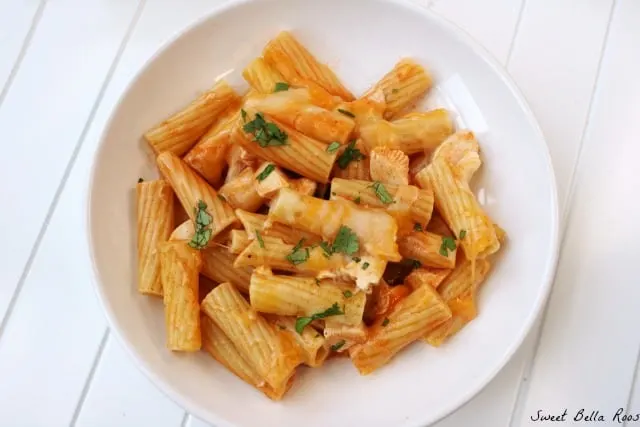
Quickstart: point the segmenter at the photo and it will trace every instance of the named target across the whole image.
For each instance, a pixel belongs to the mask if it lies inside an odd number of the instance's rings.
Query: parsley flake
[[[309,259],[310,255],[309,248],[303,248],[302,246],[304,242],[304,237],[294,247],[291,253],[285,258],[294,265],[298,265],[305,262]]]
[[[459,238],[460,240],[465,238],[467,232],[464,228],[463,230],[461,230],[459,234]]]
[[[364,262],[362,266],[362,270],[364,270],[368,269],[369,265],[370,266],[369,262]]]
[[[403,259],[401,263],[401,264],[411,267],[412,269],[416,269],[421,267],[421,265],[420,261],[413,259]]]
[[[270,146],[279,146],[286,145],[288,137],[287,133],[281,130],[276,124],[266,121],[262,113],[256,113],[255,118],[251,121],[244,124],[243,129],[246,133],[253,134],[255,141],[263,148]],[[246,113],[243,117],[246,117]]]
[[[332,246],[332,252],[337,253],[343,253],[347,255],[352,255],[359,251],[359,242],[357,236],[349,227],[345,226],[341,226],[335,239]]]
[[[345,345],[346,341],[345,340],[341,340],[339,341],[330,347],[332,351],[337,351]]]
[[[361,198],[362,197],[358,196],[354,199],[354,203],[359,205],[361,202]]]
[[[260,182],[264,180],[274,171],[276,167],[275,165],[270,163],[263,170],[259,175],[258,173],[257,180]]]
[[[217,194],[217,198],[222,201],[225,202],[226,202],[226,200],[224,196],[220,194]]]
[[[444,256],[448,256],[448,251],[453,251],[456,249],[456,245],[455,241],[452,237],[444,236],[446,237],[442,237],[442,242],[439,251],[440,255]]]
[[[345,290],[343,293],[343,295],[346,297],[344,298],[349,298],[353,296],[353,293],[349,290]]]
[[[284,82],[277,82],[275,85],[274,92],[276,92],[287,91],[289,88],[290,87],[288,83]]]
[[[383,204],[389,204],[393,203],[393,199],[384,186],[381,182],[377,181],[370,186],[374,189],[375,194],[378,198]]]
[[[305,327],[315,320],[337,315],[345,314],[340,308],[337,302],[329,308],[322,312],[316,313],[308,317],[301,317],[296,320],[295,329],[298,334],[301,334]]]
[[[423,230],[423,228],[421,224],[417,223],[415,223],[414,226],[414,230],[417,231],[422,232]]]
[[[338,108],[337,111],[341,113],[346,116],[353,118],[357,117],[351,112],[350,111]]]
[[[195,233],[189,243],[189,246],[195,249],[202,249],[206,247],[212,236],[212,232],[211,228],[208,228],[211,224],[213,220],[212,216],[206,211],[207,207],[206,203],[201,200],[200,199],[194,211]]]
[[[385,327],[386,327],[389,323],[390,322],[388,318],[385,318],[382,323],[382,326]]]
[[[319,245],[323,250],[323,255],[328,258],[333,254],[333,250],[329,243],[323,241],[319,243]]]
[[[144,179],[140,177],[137,182],[140,183],[144,182]]]
[[[338,142],[331,142],[328,146],[326,150],[327,152],[332,154],[336,152],[339,148],[341,144]]]
[[[246,124],[247,116],[247,112],[243,109],[241,109],[241,115],[244,123],[245,122]]]
[[[352,257],[352,260],[357,263],[361,262],[361,258],[359,257]]]
[[[355,148],[355,141],[351,141],[347,146],[343,153],[338,157],[337,162],[339,168],[345,170],[351,161],[357,161],[361,160],[365,157],[359,149]]]
[[[264,249],[265,248],[265,244],[263,239],[258,230],[255,230],[255,232],[256,238],[258,242],[260,247]]]

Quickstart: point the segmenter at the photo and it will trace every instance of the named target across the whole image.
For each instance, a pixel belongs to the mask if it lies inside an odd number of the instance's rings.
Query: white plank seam
[[[636,381],[638,380],[638,371],[640,368],[640,346],[638,352],[636,359],[635,368],[633,372],[633,376],[630,384],[630,388],[627,401],[625,407],[627,410],[630,409],[633,401]],[[629,426],[628,421],[624,421],[623,427]]]
[[[78,140],[76,144],[66,167],[62,178],[57,188],[52,202],[49,208],[31,251],[8,306],[5,315],[0,321],[0,338],[2,338],[4,331],[13,311],[33,262],[46,232],[61,195],[64,189],[76,159],[100,104],[117,66],[136,25],[144,7],[146,0],[140,0],[137,8],[130,25],[120,45],[113,62],[109,69]]]
[[[70,424],[71,427],[75,426],[79,415],[85,401],[93,379],[101,360],[108,341],[109,340],[110,332],[109,328],[105,328],[105,330],[92,365],[82,390],[77,404],[76,405]]]
[[[19,69],[23,59],[31,43],[34,34],[42,15],[46,4],[46,0],[42,0],[38,6],[38,8],[35,13],[30,27],[25,37],[23,44],[4,86],[0,92],[0,106],[1,106],[16,75]]]
[[[520,8],[514,30],[512,39],[504,66],[507,70],[511,59],[515,46],[522,20],[527,0],[522,0]]]
[[[566,235],[566,224],[570,217],[572,211],[573,199],[577,182],[576,177],[582,155],[582,150],[587,132],[593,113],[593,107],[601,72],[603,62],[607,49],[611,26],[617,1],[613,0],[612,7],[610,8],[607,26],[598,64],[596,70],[596,76],[588,106],[587,119],[583,127],[578,148],[576,159],[570,176],[569,187],[564,211],[561,212],[559,253],[557,267],[562,263],[562,256]],[[520,420],[520,410],[524,408],[524,403],[526,402],[529,390],[528,380],[535,366],[537,353],[541,342],[542,332],[548,312],[549,306],[548,302],[552,299],[555,287],[555,284],[551,289],[544,309],[541,315],[540,327],[534,332],[535,336],[532,353],[528,363],[525,364],[522,377],[518,389],[517,396],[511,416],[508,425],[514,427],[514,420]]]
[[[189,423],[192,417],[191,416],[188,412],[185,411],[183,418],[181,422],[180,427],[185,427],[190,424]]]

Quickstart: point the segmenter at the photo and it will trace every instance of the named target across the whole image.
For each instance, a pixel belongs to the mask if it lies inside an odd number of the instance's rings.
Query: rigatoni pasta
[[[163,296],[163,290],[160,275],[160,261],[158,255],[158,245],[168,240],[173,229],[174,223],[174,209],[173,192],[169,184],[161,179],[153,181],[139,182],[136,187],[137,244],[138,274],[138,292],[149,295]]]
[[[343,354],[363,376],[381,368],[412,342],[438,347],[479,315],[477,294],[507,233],[490,217],[471,190],[469,181],[481,164],[479,143],[471,131],[455,129],[448,110],[412,111],[432,85],[431,75],[413,59],[403,59],[357,100],[327,65],[323,64],[289,32],[281,32],[241,73],[251,88],[241,99],[224,80],[189,106],[144,135],[156,153],[156,163],[163,179],[138,183],[136,203],[137,217],[138,290],[143,294],[163,296],[167,345],[170,350],[192,352],[202,348],[224,367],[274,401],[281,399],[292,386],[299,364],[319,369],[331,355]]]

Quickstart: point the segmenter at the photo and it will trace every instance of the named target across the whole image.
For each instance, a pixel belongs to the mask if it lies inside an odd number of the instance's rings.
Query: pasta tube
[[[332,199],[342,198],[353,201],[357,201],[360,205],[387,209],[392,215],[397,216],[407,210],[411,221],[409,228],[413,229],[413,222],[420,224],[427,224],[430,220],[433,212],[434,198],[433,193],[430,187],[420,189],[414,186],[389,184],[379,185],[368,181],[350,180],[334,178],[331,183]],[[381,192],[388,193],[390,200],[385,199],[385,196],[381,196]]]
[[[403,59],[395,65],[396,66],[362,96],[365,98],[369,97],[377,91],[382,90],[386,103],[386,107],[384,115],[385,119],[392,119],[396,117],[405,110],[415,105],[431,87],[432,83],[431,77],[422,66],[410,59]]]
[[[291,33],[284,31],[268,43],[263,52],[264,60],[272,67],[280,72],[288,81],[292,83],[309,81],[314,82],[333,95],[338,96],[347,101],[354,100],[353,96],[341,83],[335,74],[326,65],[319,63],[306,48],[296,40]]]
[[[322,239],[317,235],[282,224],[278,223],[272,223],[266,227],[267,215],[257,214],[240,210],[236,210],[236,214],[244,227],[250,241],[256,239],[256,231],[260,232],[263,236],[267,236],[280,239],[285,243],[290,244],[296,244],[303,239],[306,244],[312,245],[320,242]]]
[[[168,240],[174,225],[174,205],[173,192],[169,184],[163,180],[140,182],[136,187],[137,240],[138,290],[142,294],[161,296],[163,295],[162,283],[160,279],[160,263],[157,250],[158,245]]]
[[[231,240],[230,244],[229,251],[234,254],[238,254],[241,252],[251,243],[246,232],[242,230],[231,230],[230,237],[231,235]]]
[[[230,283],[222,283],[208,294],[202,303],[202,311],[213,320],[216,324],[227,336],[241,355],[271,387],[277,390],[286,386],[294,374],[296,366],[301,363],[301,358],[292,342],[285,334],[277,330],[249,305],[249,304]]]
[[[232,224],[236,223],[237,219],[234,214],[233,209],[223,200],[219,198],[215,190],[202,178],[197,174],[179,158],[170,152],[161,153],[157,158],[157,162],[160,172],[171,185],[182,205],[192,221],[196,221],[197,207],[200,201],[206,203],[206,211],[211,215],[212,219],[210,226],[212,232],[210,242],[220,233]]]
[[[232,342],[221,329],[217,326],[213,320],[203,313],[201,317],[202,339],[202,347],[215,359],[242,380],[259,390],[272,400],[280,400],[290,387],[293,381],[294,376],[285,384],[277,389],[273,388],[267,384],[265,382],[251,364],[246,361]]]
[[[170,117],[145,133],[145,138],[157,154],[168,151],[180,157],[189,150],[205,133],[219,116],[231,105],[240,101],[238,94],[224,81],[220,81],[211,89],[203,94],[184,109]]]
[[[253,212],[259,209],[264,204],[265,200],[257,191],[253,168],[246,168],[236,177],[222,186],[219,190],[219,194],[228,202],[231,207]]]
[[[454,145],[447,145],[435,153],[431,164],[416,175],[416,181],[421,185],[428,185],[432,187],[434,192],[436,205],[442,217],[453,232],[459,239],[466,258],[473,260],[477,258],[482,258],[495,252],[501,247],[494,226],[477,201],[468,184],[471,174],[479,167],[479,158],[476,145],[474,149],[467,146],[460,150],[456,150]]]
[[[335,352],[344,352],[356,344],[362,344],[366,342],[368,335],[367,328],[363,322],[357,325],[349,325],[340,323],[328,318],[325,322],[325,326],[323,331],[327,345]]]
[[[399,252],[404,258],[417,260],[424,266],[439,268],[454,268],[456,261],[456,256],[457,248],[453,239],[428,232],[415,231],[399,238],[398,242]],[[446,244],[450,242],[451,248]]]
[[[324,312],[336,304],[338,309],[330,317],[332,321],[352,325],[359,325],[362,320],[366,299],[365,293],[356,291],[348,284],[336,284],[331,280],[322,280],[317,283],[315,278],[292,276],[275,275],[255,270],[251,277],[250,290],[250,298],[252,307],[259,312],[275,314],[286,316],[300,316],[311,317],[315,314]]]
[[[396,222],[390,215],[381,211],[360,209],[357,205],[345,201],[335,200],[328,201],[308,196],[301,195],[290,189],[282,189],[276,198],[272,200],[269,212],[269,220],[289,225],[332,240],[343,226],[347,227],[358,237],[360,248],[364,247],[365,252],[375,257],[391,261],[399,261],[401,257],[397,250],[396,240],[397,228]]]
[[[407,155],[435,149],[453,132],[453,124],[448,112],[442,108],[422,113],[413,113],[401,119],[391,122],[382,120],[370,121],[360,127],[360,136],[368,151],[378,147],[386,147],[403,151]]]
[[[405,284],[409,286],[414,290],[423,285],[428,285],[435,289],[436,289],[442,284],[446,277],[450,274],[451,270],[444,269],[424,268],[419,268],[412,271],[405,279]]]
[[[298,333],[295,328],[296,320],[294,317],[284,316],[273,316],[272,320],[276,327],[288,333],[292,339],[296,342],[300,349],[304,364],[311,367],[321,367],[329,354],[329,350],[326,344],[324,336],[312,328],[305,328],[302,333]]]
[[[200,252],[189,247],[185,241],[163,242],[159,247],[161,266],[161,276],[164,293],[164,305],[167,345],[170,350],[177,351],[196,351],[200,349],[201,345],[200,314],[199,303],[199,273],[202,263]]]
[[[189,219],[187,219],[174,229],[169,238],[170,241],[183,240],[187,240],[191,239],[195,232],[195,227],[193,221]]]
[[[254,174],[254,179],[256,192],[263,198],[270,199],[282,188],[290,187],[289,180],[282,170],[273,164],[272,163],[264,162]]]
[[[333,176],[338,178],[370,181],[370,157],[361,153],[366,152],[365,147],[362,141],[359,139],[347,146],[341,147],[338,151],[338,161],[333,169]],[[352,160],[346,163],[341,163],[340,159],[350,157]],[[355,153],[357,154],[349,156],[349,150],[351,146],[351,153]],[[344,154],[346,150],[348,154]]]
[[[215,245],[201,251],[203,264],[201,274],[218,283],[228,282],[244,293],[248,293],[251,274],[254,269],[246,267],[236,268],[233,264],[237,255],[230,252],[226,248]]]
[[[314,195],[317,188],[317,184],[316,182],[306,178],[301,178],[297,179],[289,179],[289,186],[295,191],[301,194],[310,196]]]
[[[353,363],[362,375],[368,374],[384,365],[396,354],[405,347],[439,325],[451,318],[452,314],[450,309],[434,289],[429,286],[421,286],[395,305],[392,311],[383,319],[379,319],[369,331],[369,338],[366,343],[354,346],[348,351]]]
[[[193,169],[206,179],[208,183],[214,187],[220,186],[222,174],[225,168],[231,128],[240,115],[238,108],[230,108],[227,112],[200,140],[184,157],[184,161]]]
[[[244,69],[242,74],[244,78],[251,87],[258,92],[264,94],[269,94],[274,92],[278,83],[287,83],[283,76],[275,69],[271,67],[265,62],[263,58],[259,57],[255,59]]]
[[[423,339],[428,343],[436,347],[440,345],[448,338],[456,333],[477,316],[476,299],[477,289],[486,277],[491,267],[489,262],[485,259],[475,260],[475,263],[465,260],[458,265],[443,282],[438,289],[443,299],[448,305],[452,312],[452,318],[427,334]]]
[[[408,185],[409,179],[409,157],[401,151],[382,147],[376,147],[370,153],[370,174],[372,180],[382,182],[386,184]]]
[[[258,95],[247,100],[244,107],[248,111],[259,111],[281,122],[314,139],[328,143],[335,141],[344,144],[349,138],[355,126],[354,120],[338,111],[328,110],[313,104],[312,96],[307,88],[291,89],[267,95]]]
[[[337,153],[328,153],[326,144],[313,139],[290,127],[267,116],[261,121],[256,122],[256,118],[261,116],[252,116],[247,112],[247,123],[243,125],[242,121],[238,122],[232,132],[232,140],[243,147],[248,152],[260,158],[295,172],[310,179],[321,182],[327,182]],[[267,144],[272,142],[254,141],[255,135],[261,132],[265,134],[265,129],[271,129],[268,125],[275,125],[279,131],[280,138],[276,145],[261,146],[260,143]],[[246,133],[242,127],[249,123],[257,124],[258,128],[254,135]]]

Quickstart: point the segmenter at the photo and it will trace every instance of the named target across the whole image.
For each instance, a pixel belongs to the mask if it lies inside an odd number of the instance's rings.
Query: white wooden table
[[[217,0],[0,0],[0,226],[0,427],[69,426],[207,426],[164,396],[139,372],[109,332],[94,295],[83,221],[83,194],[87,186],[91,159],[107,116],[130,79],[161,43],[223,1]],[[508,69],[527,97],[547,137],[558,181],[563,235],[559,268],[549,303],[540,320],[514,358],[482,393],[436,426],[621,425],[612,418],[619,407],[632,414],[640,413],[640,379],[637,374],[640,343],[640,98],[640,0],[416,0],[453,21],[473,35]],[[567,407],[567,422],[534,422],[538,412],[560,414]],[[573,422],[572,417],[583,407],[586,415],[598,410],[605,422]]]

